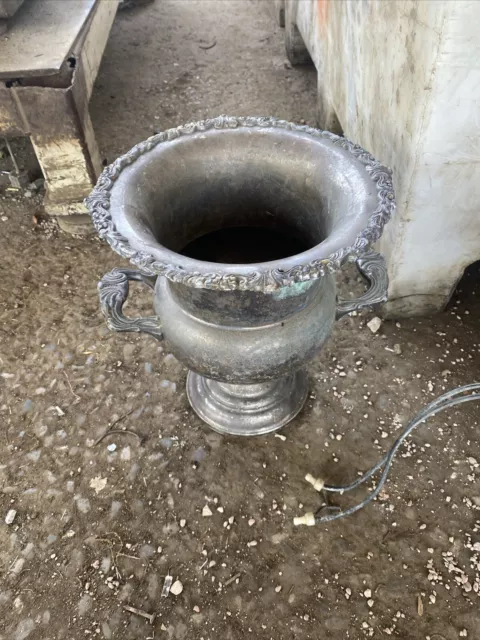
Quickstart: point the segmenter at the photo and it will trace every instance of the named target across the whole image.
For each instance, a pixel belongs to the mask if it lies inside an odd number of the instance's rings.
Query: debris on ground
[[[172,585],[169,592],[176,596],[181,594],[183,590],[183,585],[181,581],[180,580],[176,580]]]
[[[10,509],[7,513],[5,518],[5,522],[7,525],[11,525],[14,522],[17,512],[15,509]]]
[[[185,392],[186,370],[169,354],[167,345],[140,334],[110,332],[99,309],[97,283],[104,273],[128,263],[97,238],[72,237],[60,230],[51,236],[43,224],[32,225],[32,216],[41,216],[38,199],[10,191],[0,195],[0,248],[8,266],[8,279],[0,280],[0,616],[3,636],[9,640],[42,638],[126,640],[247,637],[263,640],[274,638],[397,638],[443,640],[478,637],[480,466],[478,407],[464,405],[434,418],[401,447],[382,498],[355,515],[317,528],[292,529],[291,516],[319,508],[321,499],[302,479],[306,470],[332,484],[351,482],[383,454],[409,419],[435,395],[480,378],[480,296],[477,276],[466,273],[446,310],[430,318],[384,320],[375,336],[364,324],[370,317],[362,312],[336,324],[329,340],[308,367],[311,391],[303,412],[280,432],[285,438],[225,438],[204,425],[190,409]],[[243,113],[266,113],[314,126],[317,103],[317,73],[313,67],[284,68],[284,32],[275,26],[263,2],[164,0],[116,17],[88,108],[99,146],[110,161],[153,133],[153,125],[162,130],[219,113],[237,112],[240,93]],[[126,314],[131,317],[152,316],[151,289],[132,284]],[[347,265],[335,276],[340,296],[351,291],[356,265]],[[177,577],[185,586],[180,596],[168,595]],[[89,484],[95,477],[108,482],[99,493]],[[218,44],[206,52],[198,48],[199,38]],[[335,495],[329,506],[348,503],[347,496]],[[11,509],[18,511],[10,526],[4,520]],[[423,601],[423,616],[418,615],[418,593]],[[130,606],[155,620],[123,608]],[[205,504],[213,515],[201,516]]]
[[[367,321],[367,326],[370,330],[374,334],[378,332],[382,324],[382,320],[378,317],[373,317],[368,323]]]
[[[161,595],[163,597],[167,597],[169,594],[173,582],[173,578],[171,575],[167,574],[165,577]]]

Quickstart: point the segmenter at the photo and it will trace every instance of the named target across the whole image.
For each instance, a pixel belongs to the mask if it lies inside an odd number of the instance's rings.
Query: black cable
[[[378,495],[386,481],[392,465],[395,454],[403,442],[414,429],[429,418],[446,409],[471,401],[480,400],[480,387],[480,383],[475,383],[459,387],[444,394],[422,409],[407,425],[386,454],[372,467],[359,478],[350,484],[342,486],[330,485],[323,485],[322,490],[329,492],[335,492],[342,493],[350,491],[356,488],[372,477],[376,472],[383,468],[377,487],[363,500],[350,508],[344,510],[328,505],[321,506],[314,516],[315,524],[329,522],[352,514],[367,505]],[[463,395],[473,391],[479,391],[470,395]],[[323,510],[324,515],[320,515]]]

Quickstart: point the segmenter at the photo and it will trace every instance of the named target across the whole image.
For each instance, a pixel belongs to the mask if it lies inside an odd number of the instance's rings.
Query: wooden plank
[[[0,79],[12,79],[33,76],[51,75],[59,72],[62,64],[69,55],[75,42],[98,0],[26,0],[9,24],[9,29],[6,35],[0,39]],[[117,0],[99,0],[104,3],[109,4]]]

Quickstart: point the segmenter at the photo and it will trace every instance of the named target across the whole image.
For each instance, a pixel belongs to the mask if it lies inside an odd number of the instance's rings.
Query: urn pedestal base
[[[280,429],[295,417],[303,407],[308,394],[308,378],[305,370],[299,370],[281,378],[262,383],[250,384],[229,384],[206,378],[190,371],[187,378],[187,393],[190,404],[199,417],[217,432],[224,434],[246,436],[267,434]]]

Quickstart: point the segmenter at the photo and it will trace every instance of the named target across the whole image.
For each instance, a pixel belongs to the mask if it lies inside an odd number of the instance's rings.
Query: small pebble
[[[213,515],[211,510],[208,505],[205,505],[202,510],[202,516],[205,517],[209,517]]]
[[[183,585],[181,581],[177,580],[172,584],[172,585],[169,592],[176,596],[181,594],[183,590]]]
[[[282,587],[283,586],[279,585],[275,587],[275,592],[279,593],[282,589]]]
[[[367,324],[367,326],[373,334],[377,333],[381,326],[382,322],[383,321],[379,318],[377,317],[373,317]]]
[[[17,512],[15,509],[10,509],[7,513],[5,518],[5,522],[7,525],[11,525],[14,522]]]
[[[185,519],[181,519],[180,522],[180,527],[184,528],[186,524],[186,520]]]
[[[107,446],[107,450],[110,452],[114,452],[116,450],[117,446],[115,443],[112,443]]]

